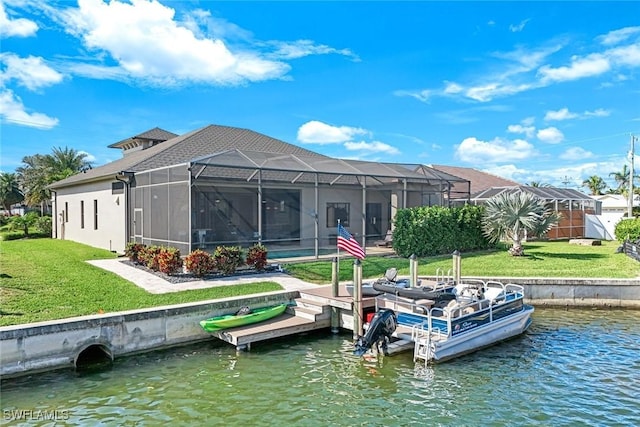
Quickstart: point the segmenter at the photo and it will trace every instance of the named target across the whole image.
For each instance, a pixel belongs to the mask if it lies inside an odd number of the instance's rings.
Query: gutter
[[[124,197],[125,221],[125,246],[129,242],[130,234],[130,196],[130,189],[131,179],[134,175],[134,172],[126,171],[121,171],[119,175],[115,175],[116,180],[123,183],[125,187]],[[121,179],[120,176],[126,177],[126,179]]]

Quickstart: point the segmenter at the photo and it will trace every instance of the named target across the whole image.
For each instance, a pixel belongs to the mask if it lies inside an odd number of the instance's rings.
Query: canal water
[[[371,361],[353,357],[351,335],[331,335],[327,332],[298,336],[254,346],[250,352],[237,354],[233,348],[214,341],[118,359],[111,369],[94,372],[60,371],[2,381],[1,390],[2,424],[15,425],[157,426],[407,426],[640,426],[640,311],[536,309],[532,326],[525,335],[485,350],[443,364],[425,367],[412,361],[411,353]]]

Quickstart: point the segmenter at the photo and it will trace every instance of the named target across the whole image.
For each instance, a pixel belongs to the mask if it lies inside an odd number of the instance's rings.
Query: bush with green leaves
[[[172,247],[162,247],[157,254],[157,258],[158,270],[163,273],[169,275],[173,275],[181,272],[183,264],[179,249]]]
[[[450,253],[455,250],[466,251],[485,249],[493,246],[482,232],[482,225],[483,208],[479,206],[468,206],[451,208],[437,206],[429,207],[418,207],[398,210],[394,221],[393,247],[397,254],[403,257],[408,257],[414,254],[419,257]]]
[[[198,277],[202,277],[207,274],[213,272],[214,268],[213,259],[209,253],[199,249],[197,249],[188,254],[185,258],[184,263],[186,271]]]
[[[622,242],[626,240],[634,241],[640,239],[640,218],[635,218],[631,219],[623,219],[619,221],[616,225],[614,230],[615,236],[618,241]]]
[[[258,271],[262,271],[266,267],[267,261],[267,248],[260,244],[255,244],[248,249],[246,257],[246,264],[251,267],[252,267]]]
[[[213,263],[215,268],[220,272],[224,274],[233,274],[241,266],[245,263],[242,249],[238,246],[218,246],[213,254]]]
[[[143,244],[138,242],[128,242],[125,248],[124,255],[132,262],[137,264],[141,264],[145,263],[141,260],[142,252],[147,246]]]
[[[37,218],[34,225],[36,229],[40,234],[49,236],[50,238],[52,231],[52,218],[48,215]]]

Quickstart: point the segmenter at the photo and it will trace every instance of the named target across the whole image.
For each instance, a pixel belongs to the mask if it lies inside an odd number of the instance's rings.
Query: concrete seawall
[[[260,307],[290,302],[299,295],[297,291],[286,291],[239,298],[208,301],[80,317],[44,322],[4,327],[0,328],[0,378],[4,378],[63,368],[72,368],[82,363],[84,358],[99,358],[112,360],[116,357],[211,339],[211,335],[202,330],[199,324],[200,320],[237,311],[241,306]]]
[[[299,291],[293,290],[265,294],[112,313],[5,327],[0,327],[0,379],[44,371],[78,366],[85,360],[94,359],[98,356],[108,360],[127,355],[211,339],[211,335],[200,329],[199,321],[206,318],[234,312],[243,306],[258,307],[268,306],[291,301],[299,297]],[[547,278],[465,277],[519,284],[524,286],[527,302],[537,306],[623,308],[640,309],[640,279],[569,279]]]

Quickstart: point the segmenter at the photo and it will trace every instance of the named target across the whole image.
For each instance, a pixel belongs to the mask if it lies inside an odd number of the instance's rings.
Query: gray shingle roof
[[[118,160],[70,177],[52,184],[50,188],[55,189],[87,181],[99,180],[122,171],[130,171],[137,172],[179,164],[186,163],[194,159],[232,149],[261,151],[274,153],[293,154],[323,158],[327,157],[309,150],[284,142],[250,130],[232,127],[215,125],[209,125],[204,127],[174,138],[144,150],[133,152]],[[156,128],[142,134],[148,135],[165,132],[160,129]]]
[[[474,194],[487,189],[495,187],[507,187],[521,185],[517,182],[471,168],[440,165],[429,165],[433,168],[452,175],[468,180],[471,184],[470,193]]]
[[[124,144],[129,142],[134,139],[144,139],[158,141],[166,141],[173,138],[177,137],[178,135],[160,128],[156,127],[139,134],[125,139],[117,142],[108,146],[110,148],[118,148]]]

